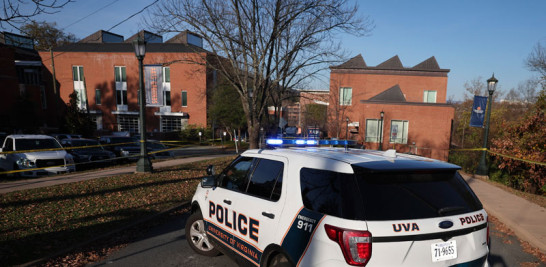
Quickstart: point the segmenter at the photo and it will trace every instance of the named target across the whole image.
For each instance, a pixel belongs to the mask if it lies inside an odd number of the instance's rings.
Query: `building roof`
[[[397,84],[392,87],[388,89],[369,99],[369,101],[376,101],[395,102],[406,102],[406,99],[400,88],[398,84]]]
[[[119,43],[123,42],[123,36],[117,34],[102,30],[100,30],[84,38],[77,43]]]
[[[361,54],[358,54],[358,55],[350,59],[346,62],[336,67],[337,68],[366,68],[367,66]]]
[[[335,66],[331,66],[330,69],[353,69],[370,70],[403,71],[415,71],[438,72],[449,72],[449,69],[441,69],[439,65],[434,56],[433,56],[418,64],[412,67],[404,67],[398,55],[396,55],[374,67],[375,66],[367,66],[361,54],[360,54],[339,65]]]
[[[134,53],[134,48],[132,43],[73,43],[58,47],[53,50],[56,52],[87,52],[118,53],[127,52]],[[202,48],[192,45],[177,43],[148,43],[146,46],[146,52],[157,53],[165,52],[166,53],[184,53],[205,52],[209,52]]]

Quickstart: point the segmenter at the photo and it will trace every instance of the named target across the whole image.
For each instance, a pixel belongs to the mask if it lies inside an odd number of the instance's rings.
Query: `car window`
[[[27,150],[44,149],[48,149],[61,148],[60,144],[54,139],[53,138],[49,139],[50,138],[46,139],[19,139],[15,140],[15,147],[16,151]]]
[[[7,138],[9,139],[6,139],[4,149],[2,150],[7,151],[13,151],[13,139],[11,138]]]
[[[356,180],[363,198],[366,220],[389,220],[420,219],[461,214],[481,210],[482,205],[461,176],[455,171],[426,172],[410,173],[406,172],[390,173],[375,173],[357,172]]]
[[[300,179],[302,199],[305,208],[321,213],[347,219],[363,219],[362,203],[357,191],[353,174],[349,174],[341,173],[325,170],[306,168],[300,169]]]
[[[284,164],[282,162],[266,159],[260,159],[256,167],[251,176],[248,186],[247,192],[248,194],[275,201],[279,200],[280,194],[280,188],[282,188],[282,178],[283,168]],[[278,180],[280,183],[276,184]],[[273,189],[278,188],[277,191]]]
[[[233,162],[224,170],[220,176],[220,187],[232,190],[241,192],[245,192],[247,187],[248,181],[247,177],[248,173],[252,166],[253,158],[247,157],[240,157]]]

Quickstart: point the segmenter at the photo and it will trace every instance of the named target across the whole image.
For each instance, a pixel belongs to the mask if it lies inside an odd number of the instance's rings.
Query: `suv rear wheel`
[[[288,259],[282,252],[279,252],[274,254],[269,258],[267,266],[270,267],[291,267],[293,266]]]
[[[185,230],[185,234],[189,244],[192,249],[199,254],[212,257],[221,254],[214,246],[208,238],[207,234],[205,230],[205,225],[200,211],[198,211],[192,214],[191,214],[186,223]]]

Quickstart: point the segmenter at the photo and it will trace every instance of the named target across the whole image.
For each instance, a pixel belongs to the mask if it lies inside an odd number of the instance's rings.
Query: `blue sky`
[[[404,66],[411,67],[434,55],[441,68],[450,69],[448,84],[448,95],[457,100],[463,99],[465,82],[481,77],[484,83],[494,72],[499,81],[498,89],[505,92],[516,87],[519,83],[536,75],[525,68],[524,62],[538,41],[546,47],[546,0],[507,1],[503,0],[465,0],[461,1],[417,0],[398,1],[390,0],[358,0],[360,16],[369,16],[375,23],[375,28],[368,37],[355,37],[351,35],[339,35],[342,45],[350,57],[362,54],[368,66],[375,66],[395,55],[399,56]],[[41,15],[35,19],[41,21],[56,22],[58,26],[68,32],[75,34],[77,38],[83,38],[101,29],[106,30],[153,2],[153,0],[79,0],[69,4],[60,12],[53,15]],[[110,30],[127,38],[144,28],[141,14]],[[328,88],[327,83],[315,83],[311,89]],[[74,24],[69,25],[96,11],[95,14]]]

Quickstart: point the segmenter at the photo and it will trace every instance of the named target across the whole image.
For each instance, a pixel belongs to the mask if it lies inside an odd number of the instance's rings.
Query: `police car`
[[[325,147],[305,147],[256,150],[249,150],[243,153],[217,176],[209,165],[208,176],[203,178],[192,200],[191,214],[186,223],[186,237],[192,249],[201,255],[214,256],[222,252],[235,259],[239,265],[272,266],[488,266],[489,232],[487,215],[479,200],[457,171],[459,166],[413,155],[397,154],[395,150],[379,151]]]

